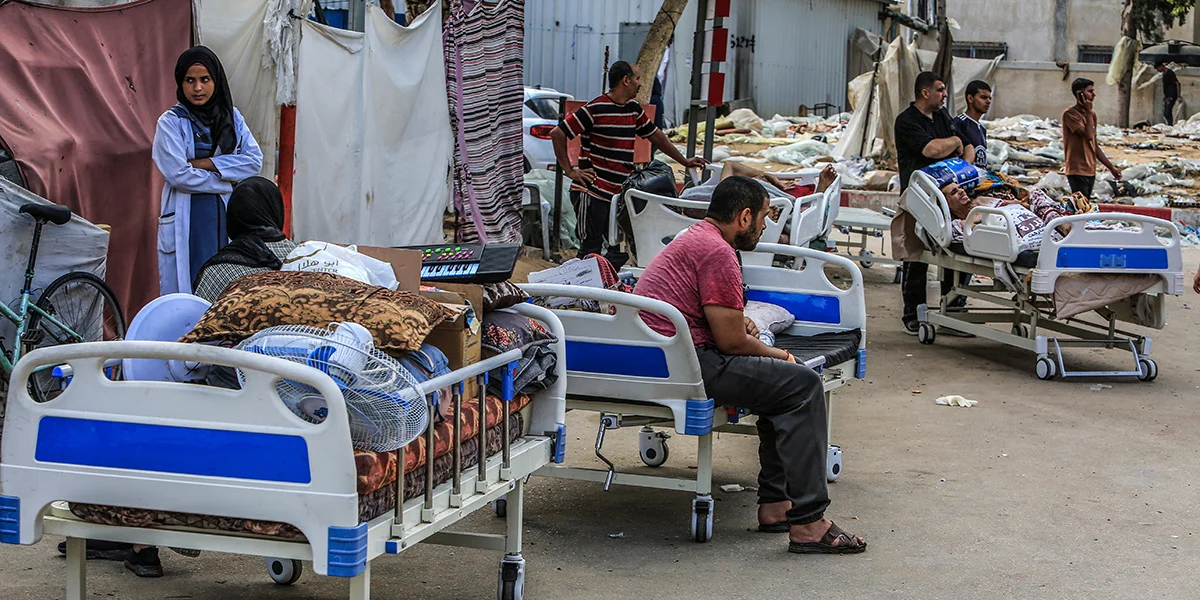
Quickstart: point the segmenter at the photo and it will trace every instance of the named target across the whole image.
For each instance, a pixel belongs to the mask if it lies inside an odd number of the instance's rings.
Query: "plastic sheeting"
[[[172,70],[179,54],[189,46],[193,16],[188,3],[165,0],[149,0],[107,9],[63,9],[12,2],[0,4],[0,135],[8,143],[32,192],[68,207],[90,221],[111,225],[113,235],[106,278],[128,315],[158,295],[157,224],[163,180],[150,158],[157,117],[176,102]]]
[[[61,226],[48,224],[43,228],[36,265],[35,290],[43,289],[58,277],[68,272],[85,271],[104,278],[106,273],[106,258],[109,240],[108,233],[75,214],[69,222]],[[19,298],[34,231],[34,219],[17,211],[25,203],[51,204],[48,201],[0,177],[0,240],[5,240],[0,246],[0,301],[13,306],[12,301]],[[14,328],[8,320],[0,318],[0,337],[6,339],[11,350]],[[125,308],[127,319],[132,317],[129,310]]]
[[[1122,77],[1136,62],[1143,45],[1138,40],[1123,36],[1114,47],[1112,59],[1106,77],[1106,84],[1111,85],[1117,85]]]
[[[303,22],[297,97],[296,169],[293,208],[296,239],[379,246],[391,246],[436,243],[442,240],[442,217],[450,196],[448,178],[453,136],[447,114],[445,71],[442,49],[441,7],[439,3],[406,28],[395,23],[376,7],[370,7],[364,34]]]

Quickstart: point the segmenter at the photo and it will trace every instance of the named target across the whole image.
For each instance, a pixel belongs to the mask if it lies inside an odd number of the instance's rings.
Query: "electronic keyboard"
[[[405,246],[401,248],[419,251],[422,255],[421,280],[463,283],[496,283],[508,280],[511,276],[521,249],[521,244],[469,244],[447,243],[434,245],[414,246]]]

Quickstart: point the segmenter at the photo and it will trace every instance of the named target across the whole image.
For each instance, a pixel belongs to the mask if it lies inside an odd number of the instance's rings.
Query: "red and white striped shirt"
[[[616,103],[605,93],[566,117],[560,127],[569,140],[579,136],[581,140],[580,169],[592,168],[598,177],[590,187],[573,182],[571,190],[585,193],[605,201],[611,201],[612,197],[620,192],[623,184],[634,169],[634,146],[636,137],[648,138],[658,130],[635,100],[622,105]]]

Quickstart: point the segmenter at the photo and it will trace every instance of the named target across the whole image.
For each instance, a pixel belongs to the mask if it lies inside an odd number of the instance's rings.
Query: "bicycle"
[[[17,327],[11,350],[0,337],[0,393],[7,390],[9,377],[21,356],[37,348],[62,344],[121,339],[125,336],[126,325],[122,311],[113,291],[102,279],[88,272],[73,272],[62,275],[49,284],[34,303],[33,279],[42,230],[45,224],[62,225],[70,221],[72,212],[65,206],[30,203],[20,206],[18,213],[29,215],[36,222],[20,298],[16,310],[0,302],[0,315]],[[61,393],[67,379],[58,367],[37,370],[29,379],[28,389],[35,401],[44,402]],[[119,379],[119,364],[108,369],[110,378]]]

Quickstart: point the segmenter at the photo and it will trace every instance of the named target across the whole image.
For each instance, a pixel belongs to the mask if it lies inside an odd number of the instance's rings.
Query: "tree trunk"
[[[1131,61],[1128,68],[1122,75],[1118,85],[1118,126],[1124,128],[1130,127],[1130,111],[1133,67],[1136,63],[1136,59]],[[1137,34],[1133,19],[1132,8],[1132,0],[1125,0],[1122,16],[1121,32],[1122,36],[1136,39]]]
[[[637,66],[643,80],[642,86],[636,99],[639,103],[646,103],[650,98],[653,87],[653,80],[656,76],[665,50],[673,38],[676,25],[688,3],[688,0],[663,0],[661,7],[649,31],[639,52],[637,60]],[[694,57],[698,60],[702,57]]]
[[[395,16],[395,9],[393,0],[379,0],[379,5],[382,10],[388,15],[388,17],[394,20]]]

